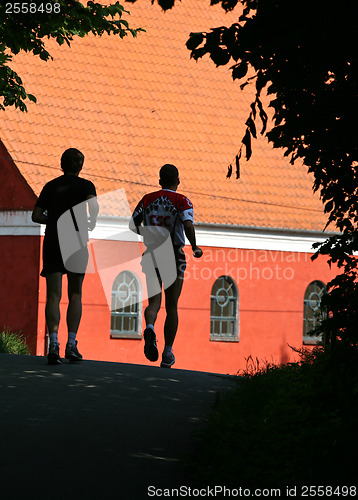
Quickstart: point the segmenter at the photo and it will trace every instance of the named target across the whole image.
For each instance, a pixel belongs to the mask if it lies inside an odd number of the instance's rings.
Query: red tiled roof
[[[44,62],[29,54],[19,54],[12,67],[20,73],[28,92],[37,95],[37,104],[28,103],[28,113],[7,109],[1,116],[0,137],[26,180],[37,196],[45,182],[59,175],[59,158],[67,147],[78,147],[86,157],[82,175],[95,183],[99,194],[124,188],[131,207],[147,192],[158,188],[158,169],[165,163],[173,163],[179,168],[181,176],[180,190],[193,201],[196,222],[279,228],[322,230],[326,221],[318,196],[312,193],[313,179],[299,163],[292,166],[280,150],[274,150],[263,137],[253,141],[253,155],[249,162],[242,161],[242,174],[240,180],[226,178],[227,168],[239,149],[252,97],[248,90],[241,91],[238,83],[233,82],[228,67],[218,68],[207,57],[195,63],[185,45],[190,31],[200,31],[224,24],[228,25],[237,20],[238,11],[226,15],[219,6],[209,7],[207,0],[186,0],[164,14],[158,6],[139,0],[134,4],[129,4],[131,27],[144,27],[147,33],[140,33],[137,38],[96,37],[92,36],[74,40],[71,48],[48,42],[49,52],[53,55],[54,61]]]

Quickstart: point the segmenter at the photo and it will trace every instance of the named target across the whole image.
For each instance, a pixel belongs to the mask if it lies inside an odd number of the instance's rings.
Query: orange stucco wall
[[[174,346],[177,368],[234,374],[245,367],[250,356],[261,363],[269,362],[282,363],[295,360],[297,356],[289,346],[301,349],[303,326],[303,299],[306,287],[315,279],[326,283],[335,275],[323,258],[312,262],[309,254],[275,251],[228,249],[205,247],[202,260],[195,260],[186,248],[188,265],[183,290],[179,304],[179,327]],[[111,338],[110,325],[111,312],[108,304],[112,283],[121,270],[129,270],[137,276],[145,290],[145,283],[138,259],[133,258],[138,254],[136,243],[103,241],[94,243],[97,270],[85,277],[83,296],[83,315],[78,335],[80,350],[86,359],[91,359],[146,364],[151,364],[143,355],[144,340]],[[240,339],[236,342],[210,341],[210,301],[211,289],[215,279],[222,275],[228,275],[234,280],[238,288],[239,300],[238,326]],[[39,337],[37,354],[45,354],[45,322],[44,317],[45,295],[45,280],[41,277],[39,301]],[[67,335],[65,320],[67,303],[66,290],[66,278],[64,278],[64,291],[61,309],[62,320],[59,335],[61,346],[65,346]],[[164,348],[163,330],[165,313],[163,303],[156,325],[159,352]],[[141,304],[142,315],[147,302]]]

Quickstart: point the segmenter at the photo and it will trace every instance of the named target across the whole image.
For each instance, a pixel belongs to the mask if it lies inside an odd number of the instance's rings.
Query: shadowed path
[[[66,362],[58,366],[48,366],[46,358],[0,354],[0,495],[3,500],[64,498],[143,500],[148,498],[148,487],[167,488],[188,484],[186,469],[179,459],[190,450],[194,439],[192,433],[211,409],[217,391],[230,390],[235,384],[232,378],[206,373],[137,365],[91,361],[74,364]]]

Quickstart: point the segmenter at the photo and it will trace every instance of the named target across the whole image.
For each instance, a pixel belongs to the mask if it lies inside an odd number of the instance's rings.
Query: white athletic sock
[[[172,346],[167,346],[165,345],[164,349],[163,354],[168,355],[170,355],[172,352]]]
[[[153,330],[154,332],[154,325],[150,324],[146,325],[146,328],[149,328]]]
[[[75,345],[76,337],[76,333],[72,332],[68,332],[68,344]]]
[[[50,333],[49,336],[50,340],[50,344],[56,343],[57,345],[58,343],[58,339],[57,332],[52,332],[54,333]]]

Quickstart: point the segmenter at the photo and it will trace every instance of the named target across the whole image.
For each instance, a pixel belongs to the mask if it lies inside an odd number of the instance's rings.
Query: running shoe
[[[54,343],[50,343],[48,352],[47,356],[48,364],[53,365],[61,364],[63,362],[62,361],[59,355],[59,344],[55,342]]]
[[[160,366],[162,367],[169,368],[175,363],[175,357],[173,352],[169,353],[171,354],[162,354],[162,361]]]
[[[147,359],[153,362],[157,361],[159,356],[158,351],[156,344],[157,341],[156,338],[155,332],[150,328],[146,328],[144,331],[144,341],[145,339],[144,353]]]
[[[82,360],[82,356],[79,352],[77,348],[77,342],[76,340],[75,344],[71,344],[67,343],[66,346],[65,354],[65,358],[70,360],[71,361],[80,361]]]

